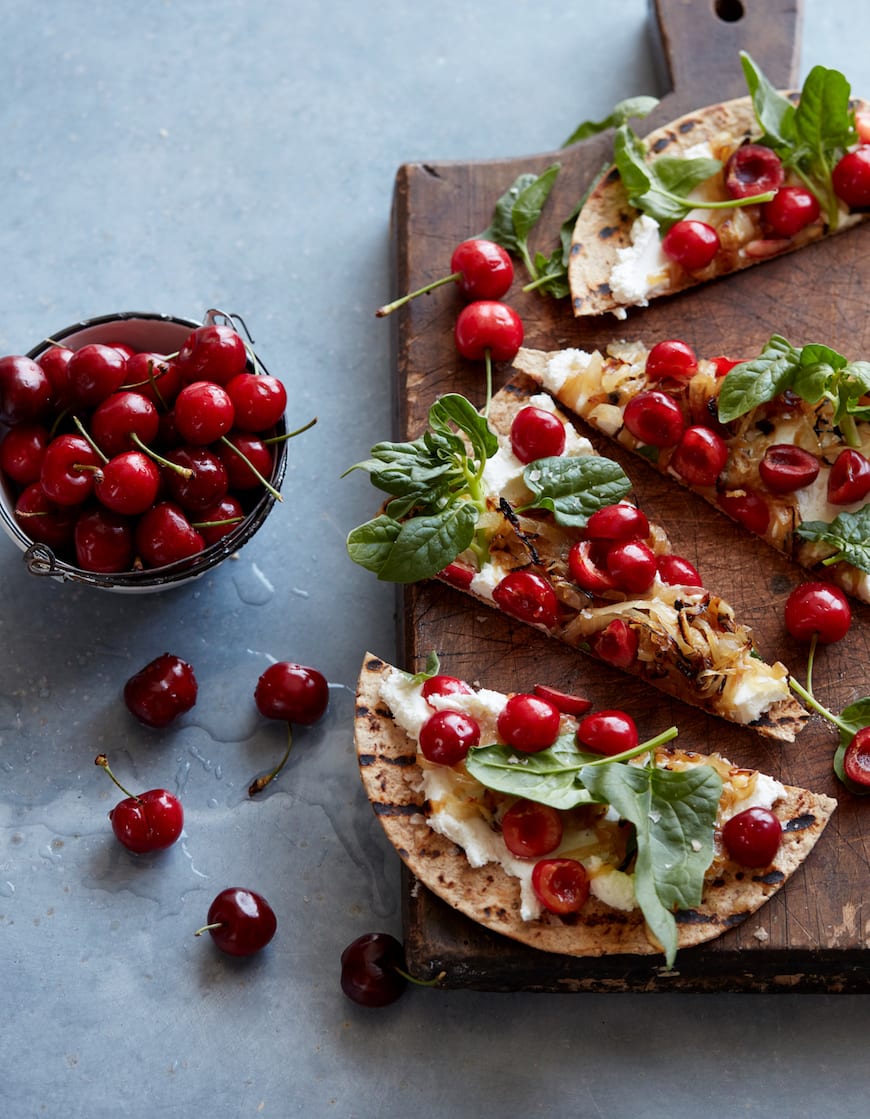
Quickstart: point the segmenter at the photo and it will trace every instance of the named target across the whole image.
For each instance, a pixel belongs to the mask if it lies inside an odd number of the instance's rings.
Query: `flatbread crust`
[[[422,773],[416,760],[416,745],[395,722],[379,694],[381,681],[392,667],[370,652],[363,659],[356,695],[355,744],[363,787],[388,838],[415,877],[446,903],[484,927],[534,948],[571,956],[590,957],[625,954],[650,955],[662,950],[650,941],[640,910],[626,912],[612,909],[591,896],[580,915],[568,919],[549,914],[528,922],[520,918],[520,892],[518,882],[494,863],[473,869],[461,849],[431,829],[426,822],[426,806],[422,792]],[[680,949],[711,940],[744,921],[778,891],[807,856],[824,829],[837,803],[832,798],[786,785],[787,796],[773,808],[783,825],[783,840],[773,865],[760,873],[728,863],[716,878],[707,882],[701,906],[676,915]]]
[[[632,226],[640,212],[630,204],[615,165],[604,176],[584,204],[574,228],[567,274],[575,316],[599,315],[608,312],[619,312],[627,306],[614,297],[610,288],[610,278],[620,249],[630,247]],[[651,160],[662,155],[680,156],[696,145],[706,142],[713,144],[724,135],[733,138],[734,147],[745,140],[755,140],[760,136],[751,101],[748,96],[693,111],[649,133],[644,139]],[[791,238],[781,240],[781,244],[765,243],[765,255],[723,254],[702,272],[690,273],[673,263],[667,290],[649,296],[671,295],[711,279],[747,268],[773,256],[780,256],[843,230],[870,216],[854,213],[833,231],[826,224],[814,223]],[[867,109],[867,102],[855,100],[853,106]]]
[[[508,437],[513,419],[517,412],[528,403],[530,397],[542,391],[540,386],[532,377],[519,374],[493,396],[488,414],[488,421],[492,430],[504,437]],[[662,664],[647,666],[638,661],[623,671],[640,676],[679,700],[726,717],[721,710],[716,710],[713,700],[703,702],[692,682],[676,665]],[[807,722],[808,714],[796,698],[791,696],[770,706],[761,718],[751,724],[752,728],[765,737],[791,742]],[[493,603],[469,590],[463,591],[492,609]],[[555,632],[554,637],[572,645],[569,633]],[[570,417],[557,410],[562,417],[570,423]],[[538,353],[523,350],[522,355]]]

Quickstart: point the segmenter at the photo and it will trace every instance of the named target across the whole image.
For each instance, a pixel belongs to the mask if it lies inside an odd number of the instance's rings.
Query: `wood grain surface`
[[[840,808],[807,863],[759,913],[711,944],[680,953],[675,972],[663,974],[660,961],[619,958],[583,961],[547,955],[515,945],[463,919],[408,876],[404,904],[406,949],[411,970],[423,976],[446,970],[448,985],[496,989],[587,990],[870,990],[870,910],[866,905],[870,800],[855,799],[837,783],[830,768],[837,734],[816,715],[793,745],[782,746],[672,701],[652,687],[584,657],[438,583],[402,589],[399,642],[403,668],[418,670],[431,650],[438,650],[444,671],[504,690],[526,690],[538,682],[586,694],[598,706],[622,706],[634,716],[645,736],[677,723],[683,747],[720,752],[732,760],[836,797]],[[794,343],[825,342],[853,358],[870,354],[868,306],[870,231],[865,227],[628,315],[628,319],[575,320],[568,302],[521,292],[521,270],[507,299],[523,317],[529,347],[601,346],[616,338],[638,338],[650,345],[666,336],[684,338],[702,355],[750,355],[778,331]],[[486,228],[495,200],[521,171],[541,171],[557,158],[563,169],[536,235],[549,254],[562,220],[612,153],[610,133],[559,151],[502,161],[405,165],[396,176],[393,216],[396,292],[407,291],[445,273],[455,243]],[[600,451],[620,461],[635,484],[635,497],[648,513],[667,528],[675,550],[697,563],[707,586],[734,604],[738,617],[752,625],[766,660],[782,659],[803,680],[807,651],[789,638],[781,621],[785,598],[802,577],[802,571],[712,508],[581,426]],[[778,87],[795,87],[800,5],[743,0],[741,4],[658,0],[650,13],[666,76],[673,87],[645,124],[644,132],[691,109],[746,93],[737,52],[746,48]],[[415,301],[395,316],[396,436],[415,437],[423,429],[430,403],[444,391],[459,391],[483,405],[482,368],[457,358],[452,334],[460,297],[451,287]],[[856,604],[852,631],[842,643],[820,650],[814,670],[814,692],[834,711],[870,692],[870,611]],[[496,388],[511,378],[510,367],[496,367]]]

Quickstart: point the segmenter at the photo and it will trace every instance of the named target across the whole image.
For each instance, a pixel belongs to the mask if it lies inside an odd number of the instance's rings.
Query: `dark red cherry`
[[[316,669],[293,662],[281,661],[270,666],[259,677],[254,696],[257,708],[264,717],[281,720],[296,724],[311,725],[320,719],[326,710],[329,698],[328,682],[323,674]]]
[[[767,530],[770,519],[770,510],[767,502],[761,495],[750,489],[743,489],[719,493],[717,500],[720,508],[736,521],[741,524],[748,530],[762,536]]]
[[[175,426],[180,437],[188,443],[197,446],[210,444],[229,432],[233,425],[234,417],[233,403],[226,390],[219,385],[208,381],[197,381],[186,385],[178,394],[174,407]]]
[[[517,693],[509,697],[497,720],[498,732],[504,743],[518,750],[528,753],[535,753],[552,746],[558,735],[561,722],[561,712],[551,701],[534,694]]]
[[[740,199],[777,190],[783,185],[785,174],[781,160],[772,149],[760,144],[746,143],[737,148],[728,159],[724,171],[725,187],[731,198]]]
[[[238,957],[250,956],[263,949],[273,938],[277,929],[277,918],[272,908],[263,896],[251,890],[235,887],[222,890],[212,901],[207,914],[207,925],[197,930],[195,936],[208,931],[217,947],[226,954]]]
[[[218,453],[227,472],[230,489],[234,491],[261,487],[264,479],[269,480],[273,466],[273,460],[271,448],[260,438],[253,434],[240,431],[231,431],[219,445]]]
[[[77,566],[85,570],[97,573],[114,574],[132,569],[134,558],[134,532],[131,519],[107,508],[96,506],[81,513],[76,522],[73,535]]]
[[[128,358],[126,372],[122,389],[134,391],[164,410],[170,408],[180,390],[182,382],[175,362],[161,354],[150,352],[139,352]]]
[[[863,500],[870,492],[870,460],[860,452],[852,448],[847,448],[839,454],[832,467],[828,478],[827,491],[828,501],[834,505],[849,505]]]
[[[580,720],[576,733],[577,742],[580,746],[599,754],[613,756],[632,749],[638,745],[639,739],[637,728],[632,718],[623,711],[610,709],[590,712]]]
[[[74,352],[67,367],[67,381],[71,395],[76,403],[88,407],[95,407],[119,388],[125,377],[127,358],[115,347],[98,343],[91,343]]]
[[[790,493],[811,484],[819,474],[820,466],[818,459],[808,451],[795,445],[786,443],[770,445],[759,463],[759,474],[768,489],[776,493]]]
[[[117,454],[102,466],[95,477],[94,494],[101,503],[112,511],[129,516],[133,516],[143,513],[153,505],[159,492],[161,479],[159,467],[145,454],[137,450],[128,450]]]
[[[370,933],[355,939],[342,951],[340,983],[343,993],[353,1002],[366,1007],[382,1007],[393,1003],[402,995],[406,988],[404,951],[399,941],[388,933]]]
[[[0,356],[0,420],[9,425],[37,422],[47,418],[54,399],[54,390],[46,371],[35,361],[27,357],[18,355]]]
[[[46,545],[56,551],[64,548],[72,542],[74,529],[79,513],[78,507],[59,506],[48,499],[39,483],[32,483],[21,492],[15,504],[15,517],[22,530],[33,540]]]
[[[522,798],[513,803],[504,814],[501,821],[502,836],[509,851],[515,856],[521,858],[537,858],[551,853],[561,844],[563,833],[563,825],[561,815],[557,809],[545,804]]]
[[[807,187],[795,186],[782,186],[772,200],[761,206],[762,221],[768,233],[774,237],[791,238],[809,225],[818,220],[821,210],[817,197]]]
[[[161,567],[198,554],[204,547],[204,540],[194,528],[182,510],[174,503],[163,501],[154,505],[139,518],[135,532],[135,548],[146,567],[153,568]]]
[[[564,423],[553,413],[548,410],[529,405],[521,409],[516,415],[512,423],[510,432],[511,446],[514,454],[521,462],[527,464],[545,457],[556,457],[562,454],[565,448],[566,436]]]
[[[233,404],[235,419],[235,426],[243,431],[263,432],[268,430],[278,423],[285,411],[287,400],[286,390],[281,381],[269,375],[243,372],[232,378],[224,387]]]
[[[180,800],[165,789],[152,789],[137,795],[131,794],[118,782],[110,768],[106,756],[101,754],[95,760],[95,764],[103,768],[111,779],[127,796],[110,811],[109,816],[114,834],[122,845],[134,853],[141,854],[163,850],[173,845],[180,836],[183,829],[184,815]]]
[[[90,434],[102,452],[109,457],[134,448],[136,444],[133,436],[147,446],[151,446],[157,438],[159,427],[159,415],[155,404],[142,393],[125,390],[114,393],[108,397],[94,410],[89,423]]]
[[[798,585],[789,595],[784,609],[784,619],[787,630],[794,638],[804,641],[815,639],[824,644],[834,643],[842,639],[850,628],[852,615],[848,599],[838,587],[822,582],[809,582]]]
[[[752,868],[759,868],[767,866],[772,862],[779,848],[782,837],[782,826],[777,817],[768,809],[757,806],[753,806],[738,813],[728,819],[722,830],[722,840],[729,855],[736,863]]]
[[[642,391],[628,402],[623,413],[623,421],[627,430],[643,443],[660,448],[671,447],[678,443],[685,428],[685,423],[681,409],[674,399],[660,390],[653,389]]]
[[[725,441],[715,432],[705,426],[695,425],[685,430],[671,458],[670,466],[686,484],[693,486],[713,486],[727,462],[728,450]]]
[[[665,554],[657,558],[657,568],[660,579],[668,585],[691,586],[701,588],[703,584],[700,575],[692,563],[683,557],[673,554]]]
[[[196,512],[192,525],[201,535],[206,545],[211,545],[222,539],[230,533],[244,520],[245,512],[240,502],[234,496],[227,494],[221,500],[206,508]]]
[[[456,347],[461,356],[473,360],[482,360],[488,352],[493,361],[504,362],[513,360],[524,339],[523,324],[518,314],[507,304],[490,300],[481,300],[465,305],[457,317],[454,329]]]
[[[476,720],[463,712],[443,708],[430,716],[420,729],[419,738],[420,751],[427,760],[434,763],[449,766],[455,765],[466,757],[470,749],[480,745],[480,727]]]
[[[23,423],[8,430],[0,444],[0,472],[21,486],[26,486],[39,480],[44,456],[48,442],[48,430],[41,424]]]
[[[649,536],[650,529],[647,517],[638,507],[628,502],[620,502],[600,508],[589,517],[584,534],[588,540],[619,541],[644,539]]]
[[[193,707],[197,701],[198,686],[193,669],[190,664],[173,654],[167,652],[154,659],[128,679],[123,690],[124,701],[129,711],[141,722],[151,727],[162,728]]]
[[[247,354],[244,342],[239,334],[230,326],[222,324],[210,324],[194,329],[185,340],[178,353],[174,363],[183,382],[190,383],[200,380],[207,380],[223,386],[236,375],[244,370],[247,362]]]
[[[689,272],[701,271],[714,259],[720,248],[720,239],[715,229],[707,223],[692,219],[687,219],[674,223],[662,239],[662,250],[667,256]]]
[[[648,379],[653,381],[662,380],[686,381],[692,378],[698,369],[697,358],[693,349],[686,343],[680,340],[664,340],[653,346],[648,355],[645,368]]]
[[[626,669],[631,667],[637,659],[639,640],[637,632],[622,618],[615,618],[602,630],[590,638],[590,645],[592,653],[603,661],[617,668]]]
[[[865,787],[870,786],[870,727],[866,727],[859,730],[854,736],[847,747],[843,759],[843,767],[846,777],[854,783]]]
[[[207,447],[182,446],[166,453],[166,461],[182,468],[186,473],[164,466],[162,477],[168,496],[185,510],[197,513],[196,520],[207,519],[199,517],[199,513],[221,501],[228,494],[229,480],[226,468],[219,455]]]
[[[832,184],[838,198],[851,209],[860,210],[870,207],[870,146],[862,145],[855,150],[844,154],[832,170]]]
[[[577,860],[569,858],[540,859],[535,865],[531,880],[533,889],[542,906],[548,911],[562,915],[579,912],[587,902],[590,892],[589,876],[583,864]]]
[[[592,702],[586,698],[570,693],[566,693],[546,685],[536,684],[533,690],[535,695],[547,700],[560,710],[563,714],[578,716],[586,713],[592,707]]]

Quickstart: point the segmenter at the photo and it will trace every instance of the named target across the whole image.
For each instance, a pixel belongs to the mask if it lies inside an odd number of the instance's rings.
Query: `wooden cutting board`
[[[835,781],[830,767],[837,735],[816,716],[794,745],[781,746],[671,701],[655,689],[584,657],[438,583],[403,589],[399,644],[403,667],[417,671],[434,648],[444,671],[504,690],[529,690],[537,681],[587,695],[598,706],[622,706],[635,717],[645,737],[677,723],[682,746],[712,752],[839,798],[839,809],[808,862],[759,913],[709,945],[679,953],[676,972],[662,974],[660,958],[579,960],[540,953],[490,933],[465,919],[408,877],[403,891],[406,947],[411,970],[424,977],[445,970],[448,985],[495,989],[588,990],[870,990],[868,855],[870,801],[852,797]],[[870,353],[868,235],[866,227],[629,315],[622,324],[609,316],[587,322],[574,320],[568,302],[521,292],[521,274],[506,298],[524,318],[527,345],[544,349],[602,346],[615,338],[684,338],[702,355],[756,353],[775,331],[796,343],[824,342],[855,358]],[[409,291],[446,273],[454,244],[486,228],[496,199],[521,171],[540,172],[557,158],[563,167],[537,234],[549,254],[563,218],[611,154],[612,136],[607,134],[560,151],[502,161],[405,165],[395,183],[393,226],[396,292]],[[752,625],[766,660],[782,659],[803,680],[806,650],[788,637],[781,621],[785,598],[802,577],[795,566],[696,497],[672,485],[644,463],[585,431],[603,453],[618,459],[634,481],[637,501],[668,530],[675,550],[693,560],[709,585],[734,605],[738,617]],[[644,131],[697,107],[746,93],[737,52],[746,48],[779,88],[797,86],[798,3],[772,5],[768,0],[699,4],[676,0],[656,0],[652,12],[672,89],[645,124]],[[452,286],[415,301],[395,316],[397,437],[416,437],[424,427],[430,403],[444,391],[459,391],[483,405],[483,370],[456,357],[452,333],[460,298]],[[870,612],[856,605],[853,628],[844,642],[821,650],[814,671],[814,692],[834,711],[870,692]],[[496,387],[510,379],[511,368],[496,367]]]

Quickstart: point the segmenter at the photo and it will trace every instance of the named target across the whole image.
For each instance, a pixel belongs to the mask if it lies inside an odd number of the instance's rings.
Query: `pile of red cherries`
[[[7,428],[0,447],[0,472],[15,489],[14,517],[30,540],[48,546],[55,556],[89,572],[112,573],[158,568],[191,558],[235,529],[260,497],[273,472],[276,429],[286,408],[286,391],[279,379],[253,369],[244,340],[230,325],[212,323],[193,329],[175,355],[135,351],[123,344],[90,343],[73,350],[57,343],[34,358],[12,355],[0,358],[0,420]]]
[[[747,143],[735,149],[724,167],[724,186],[729,197],[736,200],[774,191],[773,199],[760,205],[761,224],[766,240],[750,249],[761,256],[781,251],[781,241],[791,239],[821,217],[821,209],[817,196],[805,185],[785,185],[785,172],[781,159],[773,150],[761,144]],[[713,261],[721,247],[719,235],[713,227],[703,221],[689,218],[675,223],[663,237],[662,246],[664,254],[690,272],[702,270]],[[866,143],[844,154],[832,170],[832,186],[837,198],[850,209],[864,209],[870,206],[870,144]]]

